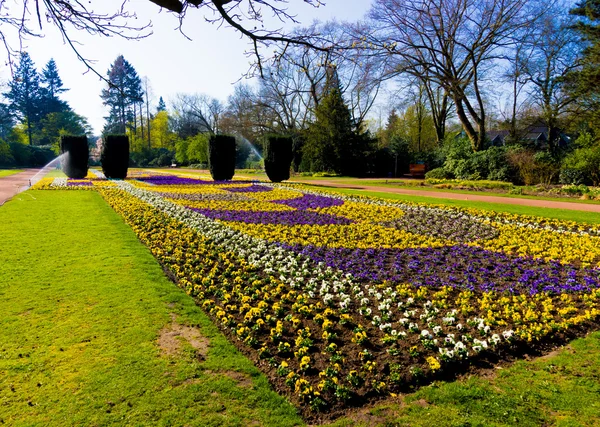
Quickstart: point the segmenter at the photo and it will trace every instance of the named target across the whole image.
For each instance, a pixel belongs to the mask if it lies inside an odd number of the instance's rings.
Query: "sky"
[[[151,105],[157,106],[159,95],[168,103],[179,93],[203,93],[225,102],[233,90],[234,85],[249,68],[250,60],[244,53],[252,46],[232,28],[205,22],[203,15],[207,9],[189,10],[184,22],[183,29],[189,40],[178,30],[179,22],[178,16],[163,10],[147,0],[128,0],[126,8],[137,13],[137,20],[130,20],[136,25],[152,22],[152,35],[141,40],[126,40],[115,37],[110,38],[91,36],[84,32],[71,29],[69,33],[70,37],[80,43],[78,49],[84,58],[93,61],[93,67],[104,76],[119,53],[132,64],[141,77],[147,77],[150,85]],[[40,71],[51,57],[56,61],[63,85],[70,90],[62,94],[62,98],[70,104],[74,111],[88,119],[96,135],[101,132],[107,112],[100,97],[101,90],[107,86],[99,77],[91,72],[86,73],[87,67],[79,61],[72,49],[64,43],[57,29],[49,24],[44,24],[41,38],[31,37],[24,41],[23,50],[27,51]],[[361,19],[369,9],[371,2],[367,0],[324,0],[324,6],[315,8],[300,0],[289,0],[288,9],[302,25],[309,25],[315,20],[326,21],[334,19],[340,21],[353,21]],[[101,0],[103,10],[116,10],[123,0]],[[5,65],[0,71],[0,81],[5,82],[10,79],[10,69]]]

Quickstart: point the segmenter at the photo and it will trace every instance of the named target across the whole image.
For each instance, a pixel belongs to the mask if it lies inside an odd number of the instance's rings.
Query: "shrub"
[[[564,168],[560,170],[559,179],[559,183],[566,185],[574,185],[585,184],[587,180],[586,179],[586,174],[582,170],[571,168]]]
[[[477,152],[473,152],[470,142],[467,138],[461,137],[457,138],[447,138],[441,151],[445,154],[446,158],[443,167],[454,176],[459,179],[472,180],[513,181],[514,177],[514,172],[509,165],[507,159],[507,147],[491,147]]]
[[[0,139],[0,167],[12,167],[15,163],[15,159],[12,153],[10,145],[4,141]]]
[[[235,173],[236,153],[236,141],[233,136],[221,135],[212,135],[209,140],[208,148],[209,156],[209,167],[212,178],[216,181],[231,180]]]
[[[450,179],[454,178],[453,174],[449,171],[447,170],[443,167],[439,167],[431,170],[426,173],[425,176],[426,179]]]
[[[19,142],[12,142],[9,144],[16,164],[20,166],[30,165],[31,161],[31,151],[27,148],[32,147]]]
[[[104,143],[101,155],[101,159],[102,169],[105,176],[110,179],[126,179],[129,163],[129,139],[127,135],[108,135],[103,138]]]
[[[63,160],[62,165],[63,172],[70,178],[81,179],[87,175],[88,169],[89,148],[86,135],[76,136],[62,135],[60,142],[60,149],[61,153],[66,154]]]
[[[290,168],[292,160],[292,138],[274,135],[269,135],[265,137],[264,146],[264,161],[265,171],[267,175],[272,182],[279,182],[290,179]]]
[[[525,185],[532,185],[540,183],[546,184],[550,184],[558,174],[559,170],[559,165],[549,153],[545,152],[537,152],[521,147],[516,147],[507,152],[508,162],[516,168],[521,179]]]
[[[578,176],[583,176],[584,183],[590,182],[594,185],[600,185],[600,143],[598,145],[580,148],[577,149],[565,158],[563,164],[563,171],[570,170],[578,171]]]

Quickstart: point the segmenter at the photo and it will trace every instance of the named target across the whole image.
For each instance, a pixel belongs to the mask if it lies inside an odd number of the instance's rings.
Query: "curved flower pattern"
[[[92,185],[70,186],[66,179],[41,180],[38,188],[52,189],[95,190],[119,213],[186,292],[191,295],[230,339],[239,341],[246,352],[252,353],[277,387],[305,411],[336,411],[367,396],[391,394],[450,370],[462,369],[470,358],[536,344],[578,326],[592,326],[600,316],[600,247],[598,227],[485,212],[326,194],[296,186],[164,178],[153,180],[166,185],[133,180],[114,182],[91,180]]]

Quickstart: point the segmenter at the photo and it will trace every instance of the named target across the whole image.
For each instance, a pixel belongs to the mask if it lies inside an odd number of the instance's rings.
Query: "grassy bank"
[[[20,169],[9,169],[7,170],[0,170],[0,178],[16,174],[24,171]]]

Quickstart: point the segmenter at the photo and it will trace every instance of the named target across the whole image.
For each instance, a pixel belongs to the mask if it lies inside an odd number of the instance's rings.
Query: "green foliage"
[[[86,177],[88,170],[89,148],[86,135],[78,136],[62,135],[60,143],[60,152],[66,155],[62,162],[62,168],[64,173],[70,178],[79,179]]]
[[[135,69],[128,61],[124,59],[123,55],[119,55],[115,60],[107,72],[108,87],[102,90],[101,95],[104,105],[109,107],[109,115],[103,131],[104,135],[113,133],[122,134],[126,133],[126,124],[133,120],[132,113],[134,104],[138,104],[142,102],[143,92],[141,86],[141,80]]]
[[[563,162],[563,171],[570,171],[571,176],[575,176],[578,178],[583,178],[580,182],[576,182],[573,180],[567,183],[584,183],[590,182],[596,186],[600,185],[600,143],[593,146],[578,148],[566,157]]]
[[[159,111],[153,118],[150,125],[151,145],[154,148],[166,148],[172,151],[175,147],[177,136],[171,129],[170,124],[170,118],[167,111]]]
[[[130,153],[129,165],[137,167],[161,167],[170,166],[175,159],[175,153],[165,148],[153,148],[151,149],[145,148],[140,151]]]
[[[582,170],[565,167],[563,162],[563,167],[560,171],[559,178],[559,183],[567,185],[578,185],[586,183],[586,174]]]
[[[290,168],[293,156],[292,149],[293,142],[291,138],[275,135],[266,135],[264,143],[264,159],[265,171],[267,175],[272,182],[279,182],[290,179]]]
[[[0,139],[0,167],[13,167],[15,164],[15,159],[12,152],[10,145],[6,142]]]
[[[182,138],[178,138],[175,144],[175,159],[178,165],[186,165],[190,164],[188,156],[189,140]]]
[[[236,138],[236,154],[235,165],[236,169],[242,169],[247,167],[247,162],[250,157],[253,153],[252,152],[251,145],[254,145],[250,141],[242,138]],[[257,156],[252,156],[253,159]]]
[[[10,108],[12,113],[16,115],[19,120],[27,126],[28,144],[33,145],[33,128],[39,122],[41,115],[40,101],[41,95],[40,79],[33,61],[27,52],[21,52],[19,63],[16,69],[12,80],[8,83],[9,91],[3,94],[10,102]]]
[[[306,141],[303,147],[302,162],[302,169],[314,172],[333,171],[337,173],[348,175],[360,175],[364,173],[366,165],[365,158],[369,148],[370,139],[367,134],[362,134],[356,130],[351,118],[350,110],[343,100],[339,87],[332,87],[324,96],[315,110],[315,122],[309,125]]]
[[[57,156],[54,151],[48,147],[40,147],[28,145],[18,142],[11,142],[10,144],[11,151],[15,160],[16,165],[27,167],[35,167],[44,166]]]
[[[206,133],[201,133],[194,136],[187,138],[188,144],[187,153],[188,163],[204,164],[208,164],[208,146],[210,135]]]
[[[103,138],[103,143],[104,143],[101,155],[101,163],[103,172],[106,177],[110,179],[126,179],[129,163],[129,139],[127,135],[108,135]]]
[[[510,190],[514,188],[514,184],[508,182],[484,180],[466,180],[442,178],[426,177],[426,183],[440,188],[455,188],[460,189],[464,188],[471,189],[495,189]]]
[[[543,151],[538,152],[518,146],[516,146],[507,151],[507,158],[510,164],[517,170],[521,181],[526,185],[532,185],[540,183],[545,184],[551,184],[559,176],[560,166],[556,159],[547,152]]]
[[[514,174],[507,161],[507,148],[493,146],[477,152],[473,152],[471,143],[467,137],[448,137],[444,143],[441,151],[445,157],[443,168],[453,176],[459,179],[468,180],[477,180],[486,179],[496,181],[509,181],[513,179]]]
[[[224,135],[212,135],[209,140],[208,148],[209,166],[210,172],[213,180],[218,181],[231,180],[233,177],[235,172],[236,150],[236,142],[235,137]]]
[[[453,174],[449,171],[444,168],[445,167],[439,167],[441,168],[436,168],[426,172],[425,177],[427,179],[438,179],[442,180],[446,179],[450,179],[454,178]]]
[[[57,152],[59,151],[60,141],[61,135],[74,135],[91,134],[91,130],[86,119],[69,109],[61,112],[52,112],[47,114],[41,119],[37,128],[34,134],[36,141],[41,145],[47,145],[55,147]]]

